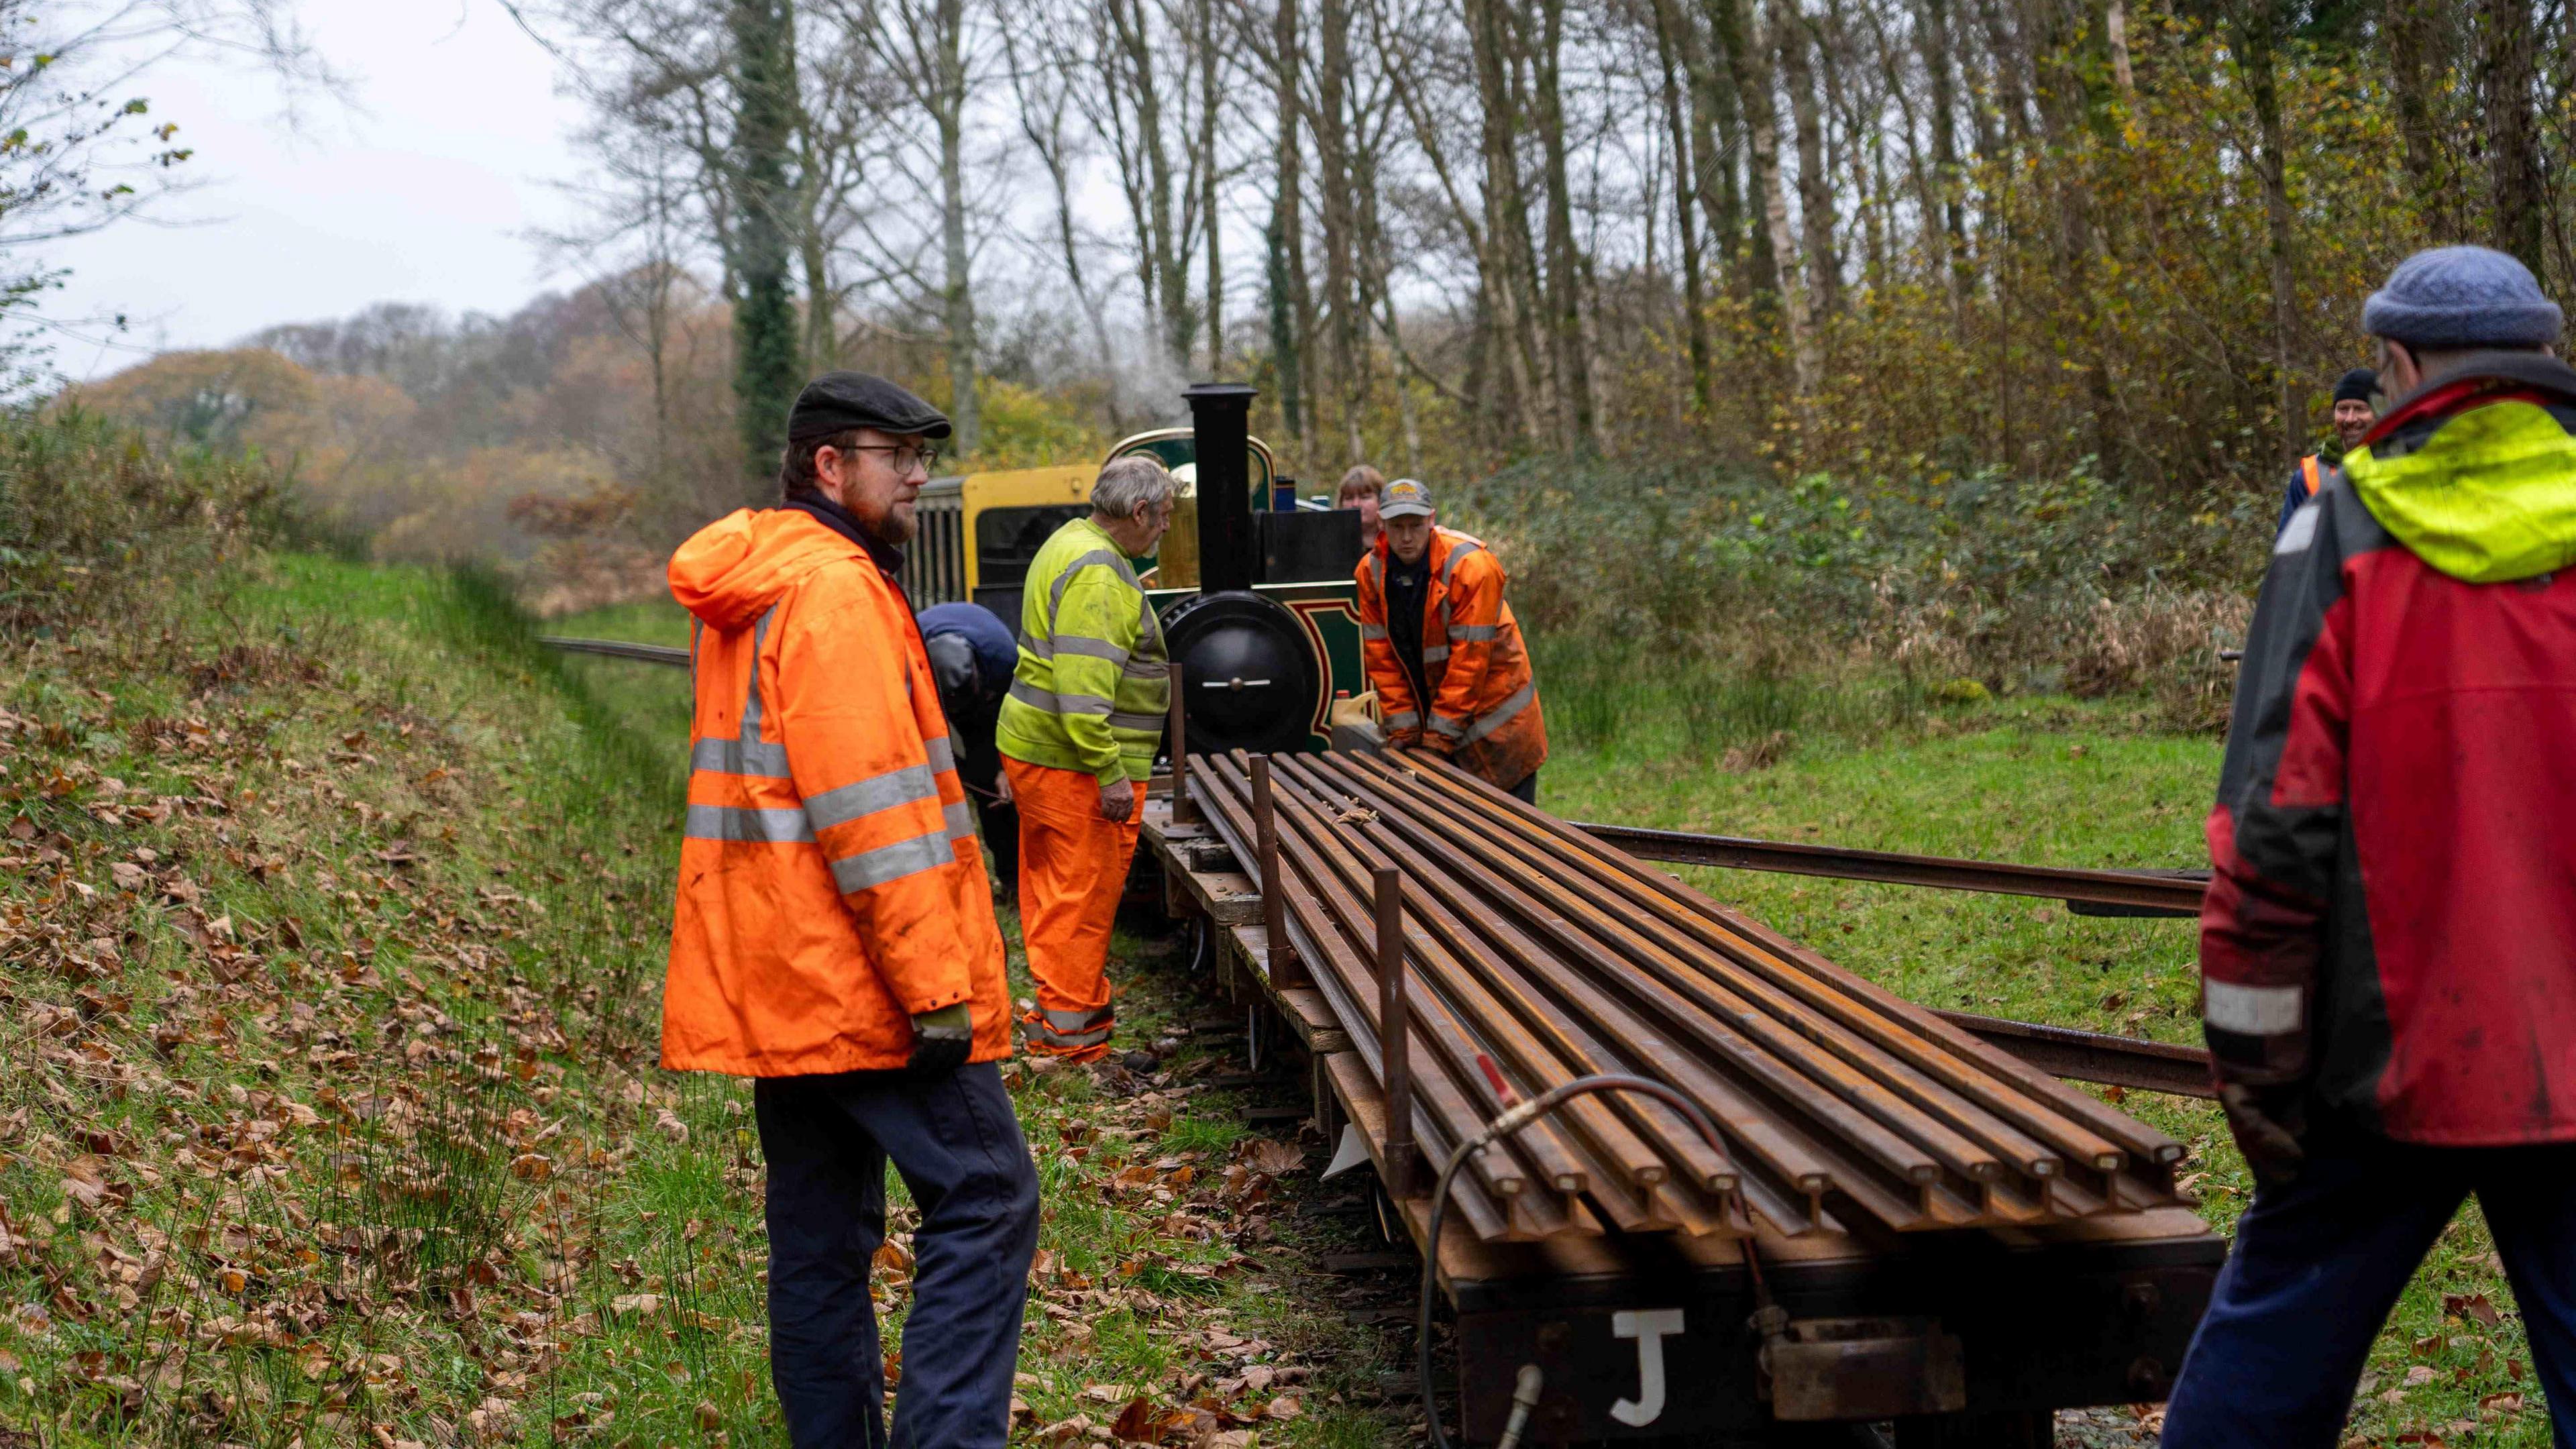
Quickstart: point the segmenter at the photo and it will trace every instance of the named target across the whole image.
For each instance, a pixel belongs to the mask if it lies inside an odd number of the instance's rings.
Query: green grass
[[[1812,728],[1781,764],[1753,770],[1557,744],[1542,775],[1540,804],[1569,819],[2079,868],[2205,866],[2201,827],[2219,766],[2219,741],[2142,732],[2135,703],[2032,700],[1948,706],[1874,743]],[[2198,1044],[2196,928],[2190,921],[2077,917],[2058,902],[1672,865],[1681,878],[1902,995],[1928,1005]],[[2384,1444],[2427,1431],[2449,1444],[2546,1445],[2550,1438],[2521,1327],[2484,1224],[2472,1206],[2445,1233],[2377,1341],[2347,1443]],[[2146,1093],[2104,1094],[2193,1148],[2184,1169],[2213,1225],[2231,1229],[2253,1186],[2214,1105]],[[2456,1302],[2480,1296],[2504,1317],[2491,1329]],[[2519,1413],[2482,1411],[2481,1402],[2525,1394]]]
[[[684,737],[691,709],[691,694],[686,671],[666,665],[592,656],[566,655],[566,667],[587,693],[608,708],[624,728],[657,738],[677,729]],[[688,647],[689,616],[673,601],[666,597],[593,609],[545,621],[545,634]]]
[[[80,609],[76,573],[0,662],[0,1043],[0,1426],[43,1443],[347,1444],[784,1442],[766,1376],[761,1173],[745,1082],[657,1070],[658,1001],[685,746],[681,673],[552,654],[492,580],[253,551],[119,596],[115,611]],[[1242,1095],[1185,1085],[1221,1065],[1222,1043],[1183,1046],[1164,1093],[1105,1092],[1086,1071],[1015,1070],[1020,1105],[1048,1184],[1046,1251],[1024,1366],[1029,1431],[1082,1414],[1110,1423],[1109,1387],[1275,1445],[1375,1442],[1385,1424],[1370,1377],[1394,1352],[1293,1286],[1322,1230],[1292,1213],[1298,1185],[1236,1173]],[[1122,1019],[1141,1038],[1176,1029],[1192,1012],[1157,943],[1121,937]],[[880,1299],[898,1334],[909,1277],[888,1265]],[[910,1229],[898,1185],[893,1242]],[[1299,1416],[1267,1416],[1284,1393]]]

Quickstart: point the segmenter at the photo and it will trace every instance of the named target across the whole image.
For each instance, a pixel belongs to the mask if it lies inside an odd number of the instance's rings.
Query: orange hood
[[[674,598],[707,626],[721,631],[737,630],[753,622],[797,582],[827,562],[865,557],[860,547],[805,512],[793,509],[741,509],[706,526],[681,545],[672,558],[667,572]]]

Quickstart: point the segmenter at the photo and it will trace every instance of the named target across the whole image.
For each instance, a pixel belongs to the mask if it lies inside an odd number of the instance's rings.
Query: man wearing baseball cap
[[[2208,838],[2214,867],[2200,927],[2204,1027],[2223,1108],[2257,1186],[2174,1391],[2162,1442],[2169,1448],[2335,1445],[2373,1338],[2427,1250],[2474,1193],[2512,1286],[2559,1445],[2576,1444],[2576,868],[2576,420],[2576,373],[2551,354],[2563,317],[2520,261],[2486,248],[2453,245],[2410,256],[2363,310],[2392,406],[2281,534],[2256,606]]]
[[[949,421],[928,403],[884,379],[837,371],[808,384],[791,411],[781,508],[738,511],[703,528],[670,561],[672,593],[693,614],[691,774],[664,1004],[663,1066],[755,1078],[754,1107],[765,1163],[771,1375],[794,1446],[885,1444],[883,1362],[869,1289],[870,1262],[885,1233],[885,1165],[895,1165],[921,1212],[893,1443],[999,1447],[1005,1442],[1028,1268],[1038,1232],[1037,1178],[995,1063],[1012,1051],[1004,950],[932,663],[899,580],[900,552]]]
[[[1545,729],[1527,652],[1505,594],[1507,574],[1492,552],[1471,535],[1438,527],[1430,490],[1418,480],[1403,478],[1386,483],[1378,498],[1380,537],[1356,568],[1364,661],[1390,740],[1426,749],[1526,801],[1535,801],[1537,772],[1546,755]]]

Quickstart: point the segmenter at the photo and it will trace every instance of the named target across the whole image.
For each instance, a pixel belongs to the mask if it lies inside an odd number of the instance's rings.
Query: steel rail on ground
[[[1637,859],[2064,900],[2071,905],[2106,907],[2124,915],[2198,916],[2207,872],[2155,872],[2041,867],[1593,823],[1568,823]]]
[[[540,636],[537,642],[546,647],[565,652],[597,655],[686,668],[690,662],[689,649],[625,641],[556,636]]]

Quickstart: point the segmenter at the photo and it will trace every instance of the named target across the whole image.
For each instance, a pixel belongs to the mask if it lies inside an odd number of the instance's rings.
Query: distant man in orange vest
[[[783,507],[732,512],[683,543],[668,568],[673,595],[693,615],[691,773],[664,1007],[663,1066],[749,1077],[766,1170],[770,1374],[796,1449],[885,1444],[883,1361],[869,1289],[871,1261],[885,1234],[885,1165],[896,1166],[921,1213],[893,1444],[998,1449],[1005,1442],[1027,1279],[1039,1225],[1036,1174],[995,1063],[1011,1053],[1011,1010],[1001,935],[930,659],[898,577],[917,499],[951,424],[930,404],[884,379],[837,371],[809,383],[790,411]]]
[[[1493,554],[1471,535],[1438,527],[1428,487],[1415,479],[1388,482],[1379,497],[1380,539],[1356,568],[1364,660],[1388,736],[1396,743],[1422,747],[1526,801],[1535,802],[1536,776],[1547,750],[1543,720],[1529,661],[1516,620],[1504,597],[1508,575]]]
[[[2359,446],[2377,420],[2378,375],[2370,368],[2355,368],[2342,375],[2334,389],[2331,419],[2336,439],[2333,459],[2314,453],[2301,458],[2288,483],[2275,535],[2286,529],[2293,514],[2337,475],[2340,457]]]

